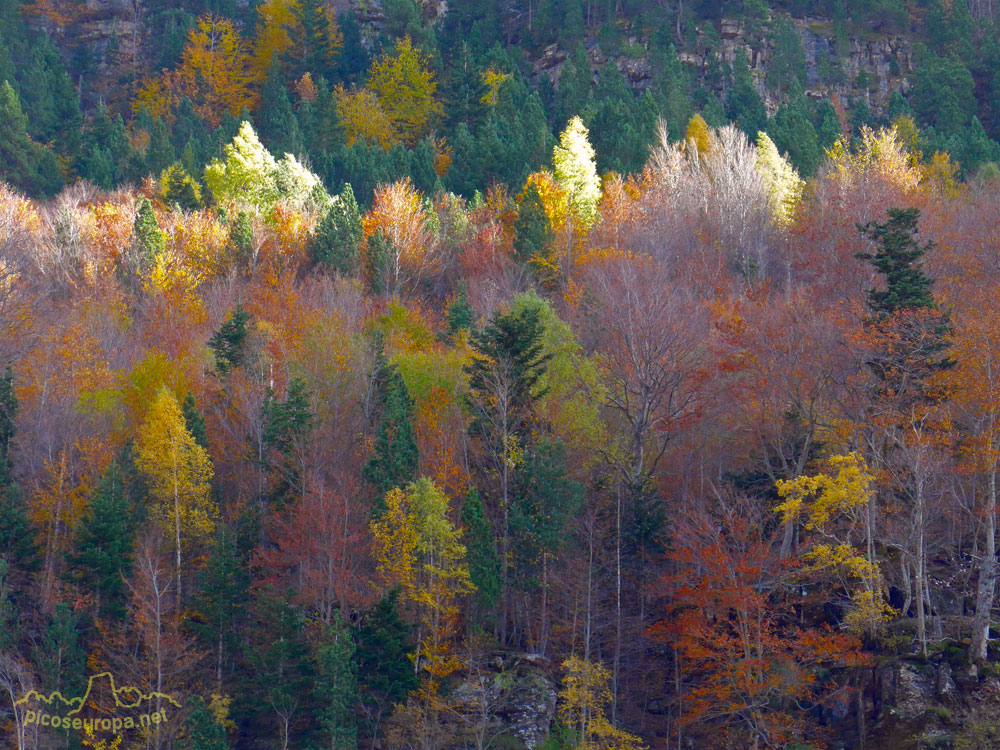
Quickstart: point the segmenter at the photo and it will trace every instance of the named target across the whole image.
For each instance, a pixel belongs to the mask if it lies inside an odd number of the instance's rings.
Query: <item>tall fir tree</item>
[[[305,468],[302,464],[303,447],[313,428],[313,416],[310,404],[311,395],[305,381],[300,378],[292,378],[288,385],[285,402],[278,402],[270,391],[263,406],[264,442],[270,454],[266,461],[268,467],[276,473],[276,484],[271,490],[271,500],[280,508],[297,499],[304,492]]]
[[[143,263],[148,268],[152,266],[165,249],[165,234],[159,227],[152,204],[148,198],[143,198],[139,201],[134,224],[133,235],[136,248]]]
[[[463,329],[473,331],[475,323],[475,314],[468,300],[467,287],[463,281],[460,285],[458,296],[452,300],[447,309],[447,327],[450,335],[455,336]]]
[[[232,670],[241,642],[238,628],[245,619],[245,610],[249,597],[250,580],[245,559],[238,549],[235,535],[226,525],[221,525],[206,563],[199,575],[197,595],[187,623],[200,642],[213,653],[212,663],[215,679],[216,689],[220,694],[228,672]]]
[[[167,125],[162,119],[157,118],[151,128],[149,144],[147,148],[145,159],[145,169],[147,173],[159,174],[173,163],[176,157],[174,148],[170,140]]]
[[[327,739],[325,746],[331,750],[356,750],[358,729],[354,709],[358,702],[357,665],[354,659],[356,648],[353,635],[337,610],[333,615],[332,622],[323,628],[323,637],[316,650],[317,677],[315,689],[319,724]]]
[[[310,254],[314,262],[324,265],[328,269],[346,276],[356,273],[360,248],[364,238],[360,211],[350,184],[347,184],[338,196],[336,196],[324,214],[309,242]]]
[[[9,366],[0,380],[0,556],[6,560],[11,569],[9,581],[15,592],[27,589],[28,576],[39,568],[40,561],[33,529],[28,520],[26,509],[19,487],[14,477],[10,461],[11,444],[16,430],[15,421],[19,406],[14,390],[13,372]]]
[[[280,156],[285,153],[300,154],[305,152],[302,135],[299,130],[299,124],[292,107],[288,92],[277,57],[271,60],[261,94],[261,104],[255,116],[255,122],[259,135],[272,153]]]
[[[208,344],[214,355],[216,371],[221,375],[226,375],[234,368],[242,364],[245,354],[244,348],[247,335],[247,325],[250,320],[250,314],[244,310],[241,303],[238,303],[228,318],[210,338]]]
[[[286,597],[270,590],[261,593],[252,606],[253,623],[244,644],[245,674],[248,678],[240,695],[248,727],[256,737],[269,738],[271,744],[280,747],[303,746],[313,726],[316,708],[313,698],[314,665],[311,659],[303,615]]]
[[[419,455],[413,423],[414,405],[398,367],[384,362],[378,377],[381,391],[382,411],[373,454],[363,469],[363,478],[375,489],[374,515],[382,511],[385,494],[395,488],[404,486],[416,478],[419,464]]]
[[[186,728],[186,746],[188,750],[229,750],[230,746],[226,733],[226,729],[216,718],[211,709],[201,696],[195,695],[188,700],[189,713],[185,722]]]
[[[483,506],[475,487],[467,493],[462,512],[462,520],[467,548],[467,558],[471,580],[476,589],[474,597],[481,611],[489,611],[495,604],[501,591],[500,568],[493,531],[485,516]]]
[[[858,229],[876,244],[875,253],[861,252],[856,256],[871,263],[884,278],[884,284],[869,291],[867,303],[871,314],[865,324],[873,334],[875,345],[868,365],[881,383],[880,393],[889,397],[903,413],[912,406],[940,401],[944,394],[931,382],[931,376],[954,365],[945,353],[948,335],[951,330],[949,315],[938,308],[933,295],[933,280],[923,271],[921,259],[934,245],[929,241],[921,246],[916,239],[920,211],[916,208],[889,208],[886,223],[870,222]]]
[[[358,666],[357,680],[361,700],[364,705],[368,738],[375,738],[378,734],[381,723],[388,715],[394,705],[403,704],[410,692],[416,689],[418,682],[409,656],[414,650],[412,627],[402,618],[399,609],[399,590],[394,589],[381,598],[370,611],[362,617],[357,629],[355,658]]]
[[[537,255],[542,254],[553,241],[553,230],[536,184],[532,182],[526,186],[513,227],[514,231],[513,247],[520,261],[526,263]]]
[[[189,392],[185,395],[181,405],[182,413],[187,428],[198,445],[207,450],[208,444],[205,421],[197,406],[193,393]]]
[[[733,87],[728,96],[726,103],[726,117],[735,123],[750,139],[755,139],[758,133],[764,131],[767,126],[767,113],[763,100],[754,85],[746,56],[742,54],[737,54],[735,59],[733,70]]]
[[[117,461],[112,461],[104,473],[90,504],[88,517],[80,524],[71,549],[67,556],[69,578],[95,597],[97,614],[107,619],[120,620],[126,615],[127,593],[125,583],[131,576],[133,547],[132,509],[126,491],[125,479]]]
[[[67,603],[58,601],[53,611],[49,623],[43,632],[40,641],[34,651],[34,663],[42,679],[43,687],[49,691],[59,691],[66,695],[81,695],[86,683],[85,675],[86,667],[86,652],[80,640],[80,620]]]
[[[229,229],[229,243],[238,267],[242,272],[248,272],[254,255],[254,235],[250,217],[245,210],[240,210],[230,224]]]
[[[33,141],[28,134],[28,119],[23,111],[17,94],[8,82],[4,81],[0,86],[0,177],[19,189],[36,196],[48,196],[54,194],[63,184],[51,150]],[[51,172],[55,164],[55,174]]]
[[[884,320],[900,310],[930,308],[935,306],[932,290],[933,282],[924,272],[920,260],[933,246],[932,241],[920,246],[915,237],[920,211],[915,208],[906,209],[890,208],[888,212],[888,221],[882,224],[871,222],[859,228],[866,236],[877,244],[876,253],[860,252],[856,257],[870,262],[885,279],[884,288],[872,288],[868,295],[868,306],[877,318]]]

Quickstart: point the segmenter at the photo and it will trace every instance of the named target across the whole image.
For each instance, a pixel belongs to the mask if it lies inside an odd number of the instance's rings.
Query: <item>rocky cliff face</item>
[[[908,90],[907,76],[913,71],[912,45],[908,38],[900,36],[873,36],[849,39],[849,54],[833,62],[832,48],[834,35],[832,21],[819,17],[791,18],[802,42],[806,58],[806,95],[816,99],[837,97],[844,104],[863,100],[877,116],[883,114],[893,93]],[[739,54],[747,59],[757,87],[770,114],[774,113],[781,103],[778,96],[766,86],[767,73],[775,51],[770,43],[751,44],[744,26],[739,20],[727,19],[718,23],[717,34],[722,39],[717,53],[731,67]],[[624,46],[634,54],[617,56],[614,61],[625,78],[636,88],[643,89],[652,85],[652,65],[647,55],[633,53],[646,47],[646,41],[630,36]],[[711,60],[710,41],[703,26],[699,27],[694,50],[679,51],[679,59],[697,80],[704,80]],[[537,74],[548,76],[555,84],[569,51],[552,44],[544,50],[534,66]],[[608,59],[595,39],[588,44],[588,56],[595,73]],[[864,87],[858,85],[859,78],[869,81]]]
[[[556,714],[557,692],[553,666],[542,656],[527,654],[504,654],[464,674],[461,682],[451,694],[453,716],[457,717],[447,734],[454,738],[449,750],[488,744],[493,737],[504,747],[533,750],[543,743],[549,735]]]

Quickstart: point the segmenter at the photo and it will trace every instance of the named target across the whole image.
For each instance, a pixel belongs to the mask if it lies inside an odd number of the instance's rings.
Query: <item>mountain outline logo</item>
[[[137,728],[152,727],[168,721],[165,703],[177,709],[182,707],[171,695],[157,691],[143,692],[140,688],[132,686],[118,687],[111,672],[105,671],[90,676],[83,696],[67,698],[59,690],[47,694],[31,689],[14,703],[15,709],[22,708],[25,726],[34,724],[55,729],[83,729],[91,733],[96,730],[117,732]],[[95,715],[80,715],[89,704],[93,708]]]

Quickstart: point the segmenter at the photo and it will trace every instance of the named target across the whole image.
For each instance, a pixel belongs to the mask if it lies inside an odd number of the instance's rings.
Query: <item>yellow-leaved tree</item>
[[[831,473],[777,481],[778,494],[785,501],[774,509],[781,514],[785,523],[801,520],[806,530],[816,534],[803,557],[810,569],[829,571],[840,577],[845,587],[850,591],[851,605],[844,621],[852,631],[874,638],[895,612],[885,599],[886,587],[875,557],[872,522],[874,479],[861,455],[856,452],[829,458]],[[863,534],[864,552],[856,547],[856,538]]]
[[[416,672],[427,672],[407,713],[415,721],[410,730],[420,736],[421,743],[434,737],[439,732],[437,717],[445,707],[438,691],[442,680],[462,666],[462,661],[453,653],[452,640],[458,629],[460,599],[475,590],[466,561],[466,548],[461,542],[462,531],[449,521],[449,502],[447,496],[428,477],[422,477],[404,489],[393,489],[385,496],[385,512],[372,522],[373,552],[386,590],[399,585],[405,601],[415,614],[418,628],[417,652],[413,656]]]
[[[791,221],[797,206],[801,199],[804,182],[790,163],[782,156],[769,136],[762,131],[758,133],[756,147],[756,170],[763,180],[767,188],[772,219],[778,226],[787,226]]]
[[[701,114],[696,113],[690,118],[685,131],[684,142],[689,152],[693,155],[706,156],[714,149],[714,137],[711,130]]]
[[[597,207],[601,197],[601,183],[596,170],[595,152],[589,141],[589,132],[580,118],[576,116],[571,119],[560,136],[560,144],[554,147],[553,162],[555,177],[558,183],[569,194],[569,205],[573,214],[584,227],[592,227],[598,216]]]
[[[338,116],[343,127],[347,144],[351,145],[359,138],[375,143],[387,151],[400,139],[392,121],[384,110],[377,96],[368,88],[345,90],[339,83],[333,92],[337,104]]]
[[[419,48],[413,47],[410,37],[406,36],[398,43],[394,54],[386,53],[373,63],[369,71],[368,86],[377,96],[382,108],[407,145],[414,146],[431,128],[435,119],[443,114],[443,107],[435,97],[437,85],[426,58]]]
[[[592,662],[573,656],[562,663],[564,671],[563,687],[559,694],[560,704],[558,715],[566,725],[574,729],[577,735],[575,747],[579,750],[642,750],[645,746],[639,738],[614,726],[605,714],[605,708],[611,701],[611,673],[601,662]]]
[[[256,76],[260,81],[265,78],[272,59],[283,56],[294,44],[289,30],[296,22],[295,12],[297,8],[296,0],[266,0],[257,7],[258,27],[256,38],[253,45],[253,65]]]
[[[174,537],[175,544],[178,606],[181,601],[182,550],[184,546],[205,538],[213,533],[219,510],[209,494],[213,470],[207,451],[197,443],[187,426],[180,405],[170,390],[164,385],[158,393],[139,432],[136,448],[136,464],[146,479],[154,502],[153,513],[166,532]]]
[[[158,116],[171,117],[173,108],[185,96],[189,97],[200,115],[213,125],[218,125],[224,114],[237,115],[245,108],[252,109],[256,103],[255,80],[251,57],[242,38],[230,20],[206,14],[198,18],[196,25],[189,32],[178,70],[147,80],[137,98],[136,109],[144,106]]]

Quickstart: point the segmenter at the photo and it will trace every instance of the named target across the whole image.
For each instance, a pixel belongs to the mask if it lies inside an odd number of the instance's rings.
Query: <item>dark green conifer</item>
[[[553,232],[550,221],[545,211],[539,191],[534,183],[530,183],[526,188],[514,224],[514,233],[513,246],[516,253],[521,262],[528,263],[535,254],[544,254],[545,249],[551,244],[553,237]]]
[[[346,276],[354,274],[357,270],[358,256],[363,237],[360,211],[350,184],[346,184],[341,193],[333,201],[323,216],[310,240],[309,249],[314,262],[321,264],[330,270]]]
[[[229,241],[234,253],[235,258],[240,269],[245,270],[253,255],[253,228],[248,214],[241,209],[230,224],[229,231]]]
[[[218,331],[214,332],[208,343],[214,355],[216,370],[223,375],[241,364],[244,356],[243,346],[247,335],[247,325],[251,316],[243,309],[242,304],[238,303],[229,318],[223,322]]]
[[[413,652],[412,629],[401,616],[398,603],[399,593],[397,588],[383,596],[370,612],[365,613],[359,624],[356,637],[357,648],[355,656],[358,666],[358,683],[369,735],[374,736],[376,729],[396,704],[404,703],[408,694],[417,687],[417,680],[409,654]]]
[[[165,234],[159,227],[152,204],[148,198],[142,198],[138,204],[133,231],[134,241],[143,263],[149,268],[155,263],[156,259],[165,250]]]
[[[447,324],[449,333],[453,336],[463,329],[472,330],[474,326],[474,312],[469,304],[466,286],[464,282],[460,285],[459,294],[450,304],[447,311]]]
[[[417,478],[419,455],[413,423],[414,405],[398,368],[391,364],[384,364],[378,377],[382,396],[382,414],[376,438],[373,454],[363,469],[363,478],[375,489],[375,514],[381,511],[384,497],[391,489],[404,486]]]
[[[185,722],[186,728],[186,745],[189,750],[229,750],[230,746],[227,737],[225,728],[217,721],[201,696],[194,695],[189,698],[188,704],[190,711]]]
[[[477,491],[473,488],[467,494],[462,511],[462,524],[464,528],[468,562],[471,580],[476,587],[475,599],[482,610],[487,611],[493,607],[501,593],[500,568],[493,531],[485,516],[483,507]]]
[[[104,473],[90,504],[88,516],[80,525],[67,559],[69,567],[68,578],[79,585],[86,591],[93,593],[97,604],[97,612],[103,617],[119,620],[125,616],[126,593],[125,582],[132,574],[133,531],[130,523],[131,510],[122,473],[116,461],[112,461]]]
[[[319,724],[327,738],[326,747],[342,750],[355,750],[357,746],[357,721],[353,710],[358,702],[357,665],[354,660],[356,645],[351,631],[341,618],[340,611],[335,610],[331,623],[323,628],[322,639],[316,650],[317,671],[315,692],[317,703]]]

